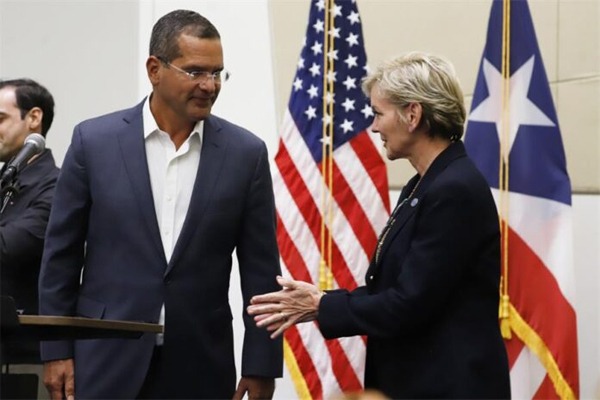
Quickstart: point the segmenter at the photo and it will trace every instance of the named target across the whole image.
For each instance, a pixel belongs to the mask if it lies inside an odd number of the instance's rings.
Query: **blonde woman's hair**
[[[363,80],[362,87],[364,92],[368,97],[376,84],[382,96],[398,107],[399,112],[410,103],[420,103],[423,110],[422,123],[427,125],[429,135],[445,137],[453,141],[459,140],[463,135],[466,116],[463,93],[452,64],[442,57],[421,52],[412,52],[396,57],[382,63]]]

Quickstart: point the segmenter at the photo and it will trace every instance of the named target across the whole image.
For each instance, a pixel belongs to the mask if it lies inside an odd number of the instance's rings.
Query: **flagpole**
[[[509,162],[510,140],[509,136],[510,122],[510,0],[503,0],[502,50],[502,78],[503,82],[502,91],[502,128],[500,144],[499,171],[499,185],[501,236],[502,262],[501,296],[500,311],[500,323],[502,336],[506,339],[512,338],[510,323],[510,300],[508,290],[508,276],[509,212]]]
[[[321,167],[322,179],[322,208],[320,250],[319,286],[321,290],[333,289],[332,258],[332,236],[331,231],[333,227],[333,148],[334,112],[333,106],[334,84],[333,79],[328,79],[330,74],[334,70],[333,57],[327,57],[334,48],[334,40],[329,35],[330,30],[333,29],[334,21],[332,10],[334,5],[334,0],[326,0],[324,12],[324,29],[323,70],[323,91],[322,100],[323,112],[322,135],[322,163]]]
[[[334,215],[333,206],[334,198],[333,175],[334,123],[334,99],[335,89],[333,75],[335,69],[333,53],[335,49],[335,42],[334,38],[330,33],[335,27],[335,22],[334,15],[331,11],[335,5],[335,0],[329,0],[329,6],[327,10],[327,18],[329,21],[329,30],[325,33],[328,43],[328,52],[324,55],[329,66],[327,78],[329,96],[328,101],[328,113],[331,117],[328,127],[329,136],[328,159],[329,191],[329,207],[328,211],[329,223],[329,232],[327,246],[327,272],[326,285],[325,289],[333,289],[333,261],[332,256],[333,242],[333,236],[332,232]]]

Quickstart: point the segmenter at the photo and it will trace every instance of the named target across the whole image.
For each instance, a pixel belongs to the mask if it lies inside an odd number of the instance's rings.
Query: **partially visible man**
[[[49,216],[54,189],[59,171],[50,150],[46,149],[40,154],[31,159],[27,165],[20,171],[13,185],[17,190],[0,214],[0,251],[1,295],[14,298],[18,311],[28,314],[38,314],[38,281],[46,228]],[[45,137],[52,123],[54,115],[54,99],[46,88],[31,79],[0,80],[0,161],[4,163],[0,172],[0,176],[14,156],[22,149],[26,137],[32,133],[39,133]],[[2,350],[2,364],[40,364],[39,343],[35,342],[4,342]],[[11,366],[13,372],[23,368]]]
[[[233,251],[238,256],[242,296],[246,306],[252,296],[277,289],[272,277],[280,271],[276,234],[276,213],[266,144],[251,132],[210,113],[227,76],[219,32],[210,21],[193,11],[176,10],[158,19],[152,31],[146,69],[153,89],[151,94],[135,107],[82,122],[76,128],[62,167],[48,229],[40,279],[40,313],[48,315],[72,315],[113,320],[131,320],[164,324],[164,337],[147,334],[137,340],[113,339],[47,342],[42,344],[42,357],[45,363],[45,382],[53,398],[114,399],[118,398],[175,399],[241,399],[246,393],[250,399],[272,398],[275,378],[282,374],[282,341],[271,342],[267,333],[257,328],[244,311],[245,332],[240,379],[236,387],[231,308],[228,300]]]

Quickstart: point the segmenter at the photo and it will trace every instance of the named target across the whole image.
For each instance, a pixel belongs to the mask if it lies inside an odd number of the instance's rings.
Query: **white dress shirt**
[[[203,121],[198,121],[186,141],[177,149],[167,132],[160,130],[150,109],[150,97],[148,97],[143,106],[143,124],[146,154],[156,216],[165,256],[168,264],[171,257],[188,211],[199,164],[203,133]],[[163,303],[159,323],[164,326],[165,310]],[[157,345],[162,345],[162,335],[157,335]]]

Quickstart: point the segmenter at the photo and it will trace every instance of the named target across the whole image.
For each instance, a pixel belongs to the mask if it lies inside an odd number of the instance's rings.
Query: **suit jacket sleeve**
[[[53,206],[50,216],[42,261],[39,284],[40,302],[40,315],[74,316],[76,312],[77,296],[84,255],[84,247],[87,228],[87,218],[90,205],[90,200],[87,177],[84,162],[84,155],[82,139],[79,127],[76,127],[71,145],[66,154],[56,188]],[[63,341],[55,342],[43,342],[41,346],[41,356],[44,361],[73,357],[72,342]]]
[[[399,271],[395,283],[385,290],[364,297],[364,289],[351,293],[334,293],[323,296],[320,304],[318,320],[321,331],[326,338],[358,335],[385,338],[414,333],[432,320],[445,306],[473,263],[474,256],[485,237],[498,238],[485,233],[497,229],[487,223],[489,215],[483,213],[481,203],[487,201],[483,194],[473,190],[468,183],[455,181],[432,186],[426,196],[421,199],[420,208],[407,224],[411,228],[403,228],[390,246],[402,246],[402,241],[410,241],[406,256],[400,266],[390,266]],[[384,254],[381,268],[385,268],[386,259]]]
[[[281,274],[278,249],[276,239],[276,217],[273,191],[266,146],[263,143],[250,186],[243,214],[243,221],[238,242],[237,249],[244,306],[244,317],[245,333],[242,356],[242,376],[282,377],[283,354],[282,339],[271,340],[266,330],[257,328],[255,322],[245,311],[251,297],[255,295],[279,290],[275,279],[276,275]]]
[[[26,206],[19,210],[20,214],[18,218],[9,218],[0,221],[0,265],[4,268],[17,267],[21,265],[32,265],[41,258],[43,241],[50,212],[53,194],[56,181],[56,175],[49,178],[44,176],[44,181],[40,183],[34,192],[28,193],[27,198],[18,197],[14,201],[27,202]]]

